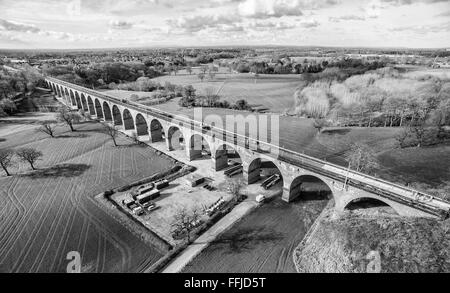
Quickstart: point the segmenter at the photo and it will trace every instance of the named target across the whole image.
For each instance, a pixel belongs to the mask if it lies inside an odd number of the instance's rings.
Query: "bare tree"
[[[46,122],[44,122],[38,130],[38,131],[46,134],[53,138],[55,133],[55,128],[56,130],[57,125],[52,123]]]
[[[319,135],[325,127],[329,126],[328,125],[327,121],[324,119],[314,119],[314,121],[313,125],[316,130],[317,128],[318,133],[317,134]]]
[[[28,162],[33,170],[37,170],[36,169],[34,166],[35,163],[43,157],[43,153],[33,148],[22,148],[17,151],[16,154],[19,158],[20,160],[24,162]]]
[[[119,132],[116,127],[105,123],[103,125],[103,133],[107,135],[111,138],[113,142],[116,147],[118,146],[116,140],[118,136]]]
[[[13,151],[9,149],[2,149],[4,150],[0,150],[0,164],[8,177],[12,175],[8,172],[8,168],[13,165],[12,159],[14,155],[14,151]]]
[[[211,71],[209,71],[209,77],[212,81],[215,77],[215,72]]]
[[[80,117],[81,120],[81,118],[85,121],[89,119],[90,117],[90,116],[89,112],[82,109],[81,108],[78,112],[78,113]]]
[[[190,76],[192,73],[192,67],[191,66],[187,66],[186,69],[186,70],[189,74]]]
[[[204,73],[200,73],[197,75],[198,77],[201,81],[202,83],[205,78],[205,74]]]
[[[410,135],[411,131],[410,127],[405,127],[400,131],[396,137],[396,139],[398,143],[398,147],[402,148],[406,147],[406,145],[405,143],[407,139]]]
[[[191,233],[197,226],[195,225],[199,220],[201,216],[200,210],[196,208],[189,212],[186,208],[182,208],[177,211],[174,217],[174,219],[171,225],[172,229],[175,233],[183,233],[188,242],[190,242]]]
[[[368,146],[364,144],[360,143],[355,143],[351,145],[350,149],[345,156],[347,161],[349,164],[349,168],[355,170],[359,172],[363,172],[368,174],[378,167],[378,162],[374,150]]]
[[[201,69],[201,72],[205,75],[208,70],[208,67],[206,66],[201,66],[200,71]]]
[[[256,84],[257,83],[257,79],[260,77],[259,73],[254,73],[254,83]]]
[[[234,200],[237,202],[241,200],[242,196],[241,191],[244,185],[242,181],[241,180],[231,179],[227,181],[227,188],[228,192],[232,195]]]
[[[212,87],[207,87],[205,90],[205,95],[207,106],[212,107],[214,107],[216,103],[217,103],[219,99],[219,95],[217,94],[215,89]]]
[[[139,137],[135,131],[133,131],[131,135],[131,137],[134,143],[136,144],[140,144],[140,142]]]
[[[57,116],[57,120],[60,122],[64,123],[69,126],[72,132],[75,131],[74,127],[73,126],[74,124],[79,122],[81,118],[79,114],[74,112],[69,111],[66,107],[61,107],[58,112]]]

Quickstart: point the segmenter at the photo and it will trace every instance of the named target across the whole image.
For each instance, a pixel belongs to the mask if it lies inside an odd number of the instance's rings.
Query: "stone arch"
[[[185,141],[184,136],[179,126],[170,126],[167,132],[167,141],[168,151],[172,151],[176,149],[181,149],[181,150],[185,149]]]
[[[151,123],[150,124],[150,134],[152,143],[156,142],[161,141],[165,138],[165,134],[164,129],[162,125],[159,121],[158,119],[152,119]]]
[[[88,104],[89,111],[90,115],[96,115],[95,107],[92,99],[91,96],[88,96],[87,100]]]
[[[361,210],[371,208],[381,208],[379,207],[386,208],[391,213],[395,213],[399,215],[401,214],[394,205],[391,204],[387,201],[381,198],[367,194],[368,195],[360,196],[351,199],[347,202],[344,205],[344,210]]]
[[[82,105],[80,97],[77,91],[75,91],[75,93],[76,105],[79,110],[82,109]]]
[[[104,118],[102,107],[99,100],[97,99],[96,98],[94,102],[95,106],[96,114],[98,118]]]
[[[117,105],[113,105],[112,110],[114,125],[123,125],[122,116],[120,111]]]
[[[126,130],[134,130],[134,123],[133,118],[129,110],[127,109],[126,108],[123,112],[123,121],[125,129]]]
[[[224,144],[220,146],[213,152],[213,158],[212,156],[213,164],[213,169],[217,171],[219,171],[226,168],[236,164],[242,164],[242,158],[241,156],[236,149],[236,148],[228,144]]]
[[[138,136],[142,136],[149,135],[148,126],[147,122],[143,115],[139,113],[136,116],[135,120],[136,126],[136,132]]]
[[[282,173],[280,169],[276,164],[276,163],[268,159],[260,157],[256,157],[248,165],[248,169],[244,171],[244,175],[246,180],[248,184],[256,183],[260,181],[265,182],[263,181],[267,179],[276,174],[280,175],[280,179],[277,185],[281,182],[281,186],[283,186],[283,177]]]
[[[334,197],[333,191],[331,187],[323,180],[317,176],[308,174],[304,174],[296,177],[291,183],[288,190],[289,194],[289,202],[297,198],[304,200],[320,200],[329,199]]]
[[[56,88],[57,95],[58,97],[62,97],[61,92],[59,85],[57,85]]]
[[[89,110],[86,98],[84,94],[82,93],[81,95],[82,109],[87,112],[89,111]]]
[[[211,159],[211,150],[210,146],[208,142],[202,135],[198,134],[192,134],[190,138],[189,139],[189,158],[192,162],[192,160],[204,158],[205,159]]]
[[[73,106],[76,106],[76,103],[75,96],[72,90],[70,90],[70,95],[71,101]]]
[[[109,105],[106,101],[104,102],[103,103],[103,112],[105,121],[113,121],[112,116],[112,114],[111,109]]]

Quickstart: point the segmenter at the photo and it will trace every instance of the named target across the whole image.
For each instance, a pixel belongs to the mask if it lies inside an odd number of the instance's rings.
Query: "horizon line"
[[[31,51],[35,50],[44,51],[78,51],[101,50],[113,50],[136,49],[160,49],[183,48],[187,49],[206,48],[267,48],[271,47],[276,48],[320,48],[343,49],[399,49],[406,50],[404,49],[415,50],[450,50],[450,47],[416,47],[394,46],[337,46],[315,45],[279,45],[269,44],[267,45],[199,45],[195,46],[177,45],[146,46],[138,46],[134,47],[132,46],[118,47],[78,48],[46,48],[42,47],[30,48],[0,48],[0,51]]]

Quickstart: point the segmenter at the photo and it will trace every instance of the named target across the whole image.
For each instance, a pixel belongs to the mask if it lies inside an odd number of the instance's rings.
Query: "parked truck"
[[[265,189],[267,190],[269,189],[273,186],[280,181],[281,177],[279,174],[275,174],[263,181],[264,182],[260,185]]]
[[[241,164],[239,164],[230,167],[226,169],[224,173],[227,177],[231,177],[238,174],[243,172],[243,168]]]
[[[159,197],[160,195],[160,191],[158,190],[153,190],[141,195],[140,195],[136,197],[136,201],[140,203],[141,204],[143,204],[150,201],[155,199]]]

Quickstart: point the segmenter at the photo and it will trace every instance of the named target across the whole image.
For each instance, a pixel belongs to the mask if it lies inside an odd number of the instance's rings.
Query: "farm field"
[[[0,178],[0,232],[0,272],[65,272],[67,264],[66,256],[69,251],[77,251],[81,254],[82,272],[137,272],[157,261],[164,253],[141,239],[139,235],[133,233],[100,207],[93,196],[106,190],[147,177],[171,167],[173,161],[164,156],[157,156],[152,149],[133,145],[129,140],[122,136],[118,140],[120,146],[115,148],[104,134],[99,133],[99,124],[91,122],[75,125],[78,131],[71,133],[62,127],[57,130],[57,138],[52,139],[45,135],[29,129],[2,136],[0,148],[33,147],[45,153],[43,159],[37,163],[38,171],[30,172],[27,165],[20,163],[17,168],[11,170],[15,176],[7,178],[1,173]],[[0,122],[0,129],[5,125]]]
[[[329,201],[324,198],[309,201],[299,200],[289,203],[284,202],[278,197],[253,211],[212,243],[191,262],[184,268],[183,273],[205,273],[210,272],[233,273],[296,273],[293,261],[293,250],[303,238],[311,225]]]
[[[47,121],[55,121],[55,113],[35,112],[33,113],[29,113],[17,114],[12,117],[7,117],[0,118],[0,138],[0,142],[8,135],[16,133],[22,131],[26,130],[35,129],[39,127],[42,122]]]
[[[202,82],[197,76],[199,70],[194,70],[192,75],[181,72],[178,75],[162,76],[152,80],[159,82],[164,85],[165,81],[178,85],[191,85],[197,90],[198,94],[205,94],[205,90],[210,88],[221,97],[222,100],[226,100],[232,104],[241,99],[245,99],[250,105],[256,109],[265,110],[269,112],[280,113],[293,109],[294,105],[294,94],[296,89],[299,84],[299,75],[261,75],[255,80],[252,74],[217,73],[213,81],[207,78]],[[129,98],[130,95],[135,94],[142,96],[150,96],[150,93],[120,91],[112,90],[107,92],[120,98]]]
[[[391,150],[380,154],[379,159],[383,167],[392,174],[397,175],[396,179],[406,182],[420,182],[433,186],[450,182],[450,160],[447,159],[450,153],[450,144],[442,145],[423,148],[413,148],[398,150],[400,149]]]

